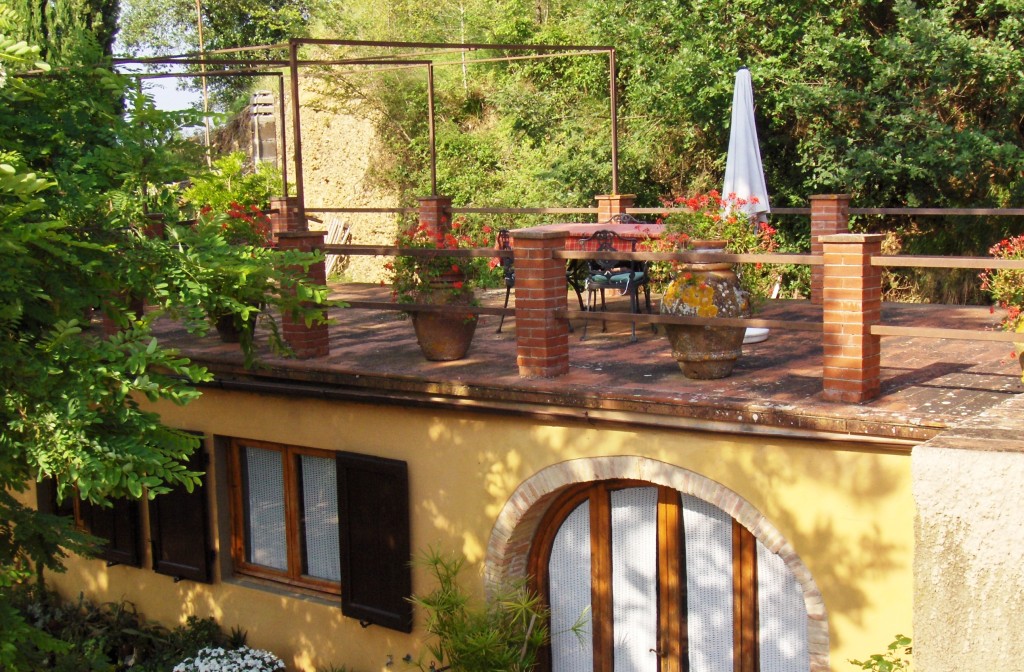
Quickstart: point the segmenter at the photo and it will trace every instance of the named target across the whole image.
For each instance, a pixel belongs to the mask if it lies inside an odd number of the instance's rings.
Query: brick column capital
[[[279,233],[278,242],[278,247],[282,249],[298,249],[302,251],[308,252],[319,249],[323,247],[327,231],[318,231],[306,230],[304,231],[290,231]]]
[[[822,293],[823,315],[823,396],[826,400],[853,403],[860,403],[876,397],[880,390],[880,337],[871,333],[871,326],[881,322],[881,268],[872,264],[872,257],[881,255],[882,234],[845,234],[821,235],[820,240],[824,260]]]
[[[434,233],[445,233],[450,231],[452,222],[452,198],[445,196],[431,196],[418,199],[419,203],[419,226],[425,226]]]
[[[270,197],[269,202],[271,229],[276,239],[280,234],[285,232],[306,230],[305,220],[300,216],[300,211],[298,198],[294,196],[283,196],[281,197]]]
[[[819,256],[822,252],[820,237],[849,232],[849,206],[851,197],[847,194],[831,194],[829,195],[813,195],[809,197],[811,208],[811,253]],[[823,269],[819,266],[811,266],[811,303],[822,304]]]
[[[611,221],[615,216],[625,214],[627,208],[633,207],[636,197],[634,194],[611,194],[609,195],[597,195],[595,198],[598,205],[598,223],[603,223]]]
[[[535,232],[525,231],[512,231],[516,280],[515,284],[516,298],[515,305],[517,348],[517,361],[521,377],[529,378],[561,376],[569,372],[568,338],[568,320],[554,317],[554,311],[567,309],[567,290],[565,260],[553,258],[552,252],[565,249],[567,238],[566,233],[557,231]]]

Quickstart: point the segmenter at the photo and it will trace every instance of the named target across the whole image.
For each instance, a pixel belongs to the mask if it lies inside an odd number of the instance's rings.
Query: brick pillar
[[[632,194],[614,194],[612,195],[599,195],[595,197],[598,204],[598,212],[597,223],[604,223],[609,222],[613,217],[617,215],[625,214],[626,209],[633,206],[636,196]]]
[[[432,196],[419,199],[419,225],[428,227],[429,231],[447,233],[451,228],[451,214],[452,198],[443,196]]]
[[[328,324],[315,324],[307,326],[301,318],[297,320],[289,315],[282,315],[282,328],[284,339],[298,358],[305,359],[328,356],[329,352]],[[278,248],[284,250],[292,249],[308,252],[323,248],[326,231],[291,231],[278,234]],[[317,284],[326,284],[326,265],[321,261],[309,267],[308,273],[310,281]]]
[[[824,257],[823,300],[823,395],[826,400],[860,404],[877,396],[880,388],[880,337],[870,333],[871,326],[881,321],[881,268],[871,265],[871,257],[881,255],[882,234],[851,234],[847,233],[821,237]]]
[[[551,231],[541,232],[520,230],[512,232],[516,274],[516,295],[515,308],[517,343],[517,361],[521,377],[530,378],[551,378],[567,374],[569,369],[568,342],[568,320],[555,318],[552,311],[567,309],[567,288],[565,260],[552,258],[552,252],[564,250],[567,238],[564,232]]]
[[[297,197],[293,196],[286,197],[271,197],[270,202],[270,215],[271,229],[276,241],[279,234],[287,232],[303,231],[307,229],[306,222],[299,216],[299,205]]]
[[[850,196],[846,194],[838,195],[815,195],[810,197],[811,211],[811,254],[816,255],[822,254],[821,236],[849,233],[849,210]],[[822,266],[814,265],[812,269],[811,286],[811,302],[818,304],[822,304],[823,270]]]

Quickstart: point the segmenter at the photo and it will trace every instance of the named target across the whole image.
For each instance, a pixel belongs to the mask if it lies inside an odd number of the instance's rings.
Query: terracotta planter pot
[[[418,343],[425,358],[430,361],[450,361],[464,358],[469,350],[477,325],[478,315],[467,309],[466,314],[437,313],[421,312],[412,314],[412,320]],[[471,292],[459,292],[449,289],[421,293],[417,298],[417,303],[433,305],[457,305],[471,307],[473,296]]]
[[[748,292],[741,289],[732,265],[726,262],[702,262],[683,265],[676,277],[666,290],[661,303],[661,314],[694,317],[713,317],[734,318],[749,317],[751,312]],[[673,355],[685,376],[695,379],[716,379],[730,375],[741,352],[745,331],[743,327],[721,327],[678,325],[664,325],[673,350]],[[695,241],[690,244],[693,249],[720,252],[725,250],[725,241]]]
[[[1022,382],[1024,382],[1024,342],[1015,342],[1014,345],[1017,356],[1017,359],[1022,371]],[[1024,334],[1024,322],[1016,329],[1017,333]]]
[[[241,328],[234,314],[231,314],[221,316],[215,320],[214,325],[219,337],[222,342],[229,343],[239,343],[241,339]],[[257,316],[257,313],[251,313],[249,319],[252,328],[254,330]]]

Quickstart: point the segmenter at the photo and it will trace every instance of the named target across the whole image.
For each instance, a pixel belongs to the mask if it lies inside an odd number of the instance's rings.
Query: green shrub
[[[22,657],[16,669],[62,672],[117,672],[130,669],[134,672],[169,672],[177,662],[196,655],[203,648],[222,647],[232,649],[244,645],[245,634],[237,629],[227,636],[213,619],[189,616],[185,624],[171,629],[146,620],[129,601],[96,604],[81,596],[75,601],[63,601],[55,593],[32,586],[23,585],[14,590],[12,603],[29,625],[65,644],[56,648],[35,646],[30,640],[22,641],[19,652]]]
[[[861,669],[879,672],[891,672],[895,670],[909,671],[911,667],[911,662],[909,658],[912,654],[911,638],[902,635],[896,635],[896,639],[887,647],[887,651],[883,654],[874,654],[864,661],[852,659],[848,661]],[[902,649],[902,656],[899,654]]]

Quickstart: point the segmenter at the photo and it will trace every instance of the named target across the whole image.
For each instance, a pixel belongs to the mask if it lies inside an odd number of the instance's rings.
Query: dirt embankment
[[[357,105],[347,105],[352,111],[339,110],[338,101],[331,100],[329,89],[314,80],[301,80],[300,91],[302,106],[300,110],[304,192],[306,209],[341,207],[366,208],[389,208],[398,206],[398,195],[374,187],[368,177],[371,157],[381,150],[376,137],[373,118]],[[322,222],[310,221],[310,229],[337,229],[345,233],[344,238],[328,236],[328,242],[376,245],[394,244],[398,216],[387,213],[311,213]],[[217,153],[243,151],[254,158],[253,118],[250,107],[216,131],[214,139]],[[350,281],[375,283],[388,280],[383,268],[385,258],[368,256],[354,256],[338,259],[331,273]],[[262,151],[267,160],[276,161],[280,132],[279,107],[275,85],[272,90],[261,91],[266,126],[261,126]],[[289,181],[295,184],[294,138],[290,117],[285,127],[288,158],[287,168]],[[286,87],[285,113],[291,116],[290,90]]]
[[[360,112],[348,113],[326,110],[331,106],[318,104],[318,93],[308,88],[300,91],[302,103],[301,118],[304,188],[306,207],[313,209],[323,207],[364,207],[368,208],[397,207],[398,201],[396,194],[380,191],[370,184],[368,173],[371,157],[379,148],[372,119]],[[311,213],[324,221],[321,226],[347,226],[350,232],[347,243],[384,245],[393,244],[396,231],[396,216],[392,214],[332,213]],[[333,272],[349,280],[375,283],[386,279],[383,269],[385,259],[378,257],[354,256],[339,261]],[[311,221],[311,228],[317,228],[317,224]]]

